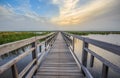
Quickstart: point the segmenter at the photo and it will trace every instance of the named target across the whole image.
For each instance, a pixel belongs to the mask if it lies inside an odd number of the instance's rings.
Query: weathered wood
[[[88,43],[87,43],[83,41],[83,45],[82,50],[83,48],[82,55],[82,62],[83,66],[87,67],[87,56],[88,54],[86,50],[84,50],[84,48],[88,48]],[[83,68],[81,68],[83,74],[86,75],[83,70]]]
[[[112,44],[100,41],[91,39],[85,38],[85,42],[92,44],[103,49],[107,50],[112,53],[119,55],[120,55],[120,46],[119,46]]]
[[[108,76],[108,65],[107,67],[104,63],[103,65],[102,72],[102,77],[100,78],[107,78]]]
[[[13,78],[18,78],[18,72],[16,64],[15,63],[12,67],[12,72]]]
[[[35,48],[32,52],[32,57],[33,59],[37,57],[36,52],[36,43],[34,43],[36,42],[32,43],[32,47]]]
[[[86,68],[87,64],[87,56],[88,54],[86,50],[84,50],[84,48],[88,48],[88,43],[84,42],[83,43],[83,47],[82,50],[83,48],[82,55],[82,63]]]
[[[90,50],[87,48],[84,49],[98,59],[103,63],[109,67],[116,72],[120,73],[120,67],[112,63],[105,59],[101,56],[100,56],[94,52]]]
[[[94,56],[92,54],[90,57],[90,67],[93,67],[94,61]]]
[[[76,76],[77,74],[78,77],[82,76],[83,78],[83,74],[82,74],[79,72],[74,72],[76,73],[70,72],[65,72],[67,73],[63,72],[59,72],[59,75],[58,72],[48,72],[44,71],[46,72],[38,72],[37,75],[42,76],[42,75],[46,76],[50,76],[53,75],[57,77],[61,76],[65,76],[63,77],[68,76]]]
[[[80,37],[82,36],[72,34],[64,33],[65,34],[72,36],[83,41],[83,40],[87,43],[89,43],[101,48],[102,48],[109,51],[110,52],[115,54],[120,55],[120,46],[109,43],[101,41],[96,40],[83,37]]]
[[[18,41],[5,44],[1,45],[0,46],[0,57],[2,55],[10,52],[17,49],[29,44],[30,44],[36,41],[37,40],[43,39],[55,33],[51,33],[43,36],[39,36],[26,39]]]
[[[105,71],[106,70],[108,70],[109,67],[116,72],[120,73],[120,67],[103,58],[104,57],[100,56],[94,52],[89,49],[87,48],[89,47],[84,47],[83,49],[84,53],[83,53],[82,57],[85,57],[85,59],[82,58],[82,62],[83,66],[82,64],[81,66],[84,71],[83,71],[87,76],[88,74],[86,72],[87,68],[86,67],[86,61],[87,53],[88,51],[91,55],[90,62],[90,67],[93,67],[94,59],[95,58],[99,59],[104,65],[104,66],[102,67],[106,69],[104,71],[103,69],[104,73],[107,73],[108,71]],[[66,36],[71,36],[78,39],[82,40],[83,42],[87,44],[91,44],[98,47],[106,50],[114,54],[119,55],[120,55],[120,46],[108,43],[96,40],[83,37],[79,36],[80,35],[75,35],[67,33],[63,33],[66,38],[70,38]],[[104,74],[103,76],[102,74],[102,78],[104,77],[105,78],[108,76]],[[69,39],[65,40],[68,42],[69,42]]]
[[[35,78],[85,78],[81,76],[81,77],[76,76],[78,75],[74,76],[76,75],[72,75],[68,76],[70,75],[66,76],[62,76],[56,77],[56,75],[48,76],[46,75],[45,77],[44,75],[42,76],[37,75],[37,76],[32,77]]]
[[[85,76],[88,78],[93,78],[93,77],[89,71],[82,63],[77,57],[74,52],[73,53],[71,49],[70,51],[74,58],[79,68],[79,69],[83,69],[81,70],[83,74],[84,71]]]
[[[82,71],[84,71],[86,77],[89,78],[94,78],[91,74],[89,70],[83,65],[81,64]]]
[[[45,39],[45,51],[47,51],[47,41]]]
[[[47,78],[48,76],[50,77],[52,76],[57,77],[61,77],[62,75],[62,78],[66,78],[66,76],[68,76],[72,78],[77,77],[75,78],[80,77],[78,78],[83,77],[84,77],[78,67],[68,48],[65,43],[61,35],[62,34],[59,34],[53,46],[52,47],[52,48],[48,54],[46,56],[44,60],[43,58],[43,61],[34,77],[40,77],[40,78],[44,76],[44,78]]]
[[[42,46],[39,46],[39,52],[43,51],[42,50]]]
[[[71,48],[69,48],[71,53],[73,56],[79,68],[79,69],[83,69],[81,70],[84,75],[88,78],[93,78],[93,77],[89,71],[82,63],[78,58],[74,52],[73,53]],[[66,37],[68,36],[65,36],[65,33],[64,36],[64,38],[68,45],[68,41]],[[83,41],[83,38],[82,39]]]
[[[41,72],[63,72],[67,73],[65,72],[71,73],[72,72],[77,73],[75,72],[79,73],[81,71],[77,69],[76,70],[74,69],[72,70],[68,69],[70,70],[59,69],[61,70],[55,69],[50,69],[52,70],[46,69],[42,69],[38,71]]]
[[[39,40],[38,42],[39,39],[43,39],[47,37],[48,38],[49,36],[51,40],[50,41],[51,44],[51,41],[54,37],[56,34],[54,33],[50,33],[52,34],[44,35],[46,36],[35,37],[19,41],[17,41],[15,42],[2,45],[0,45],[0,51],[5,51],[2,53],[0,53],[0,55],[2,55],[9,52],[13,50],[18,50],[16,49],[26,46],[24,45],[32,44],[32,48],[29,50],[23,53],[15,58],[11,60],[5,64],[1,66],[0,67],[0,74],[4,72],[6,70],[11,67],[12,69],[13,77],[16,78],[21,78],[28,72],[28,75],[27,73],[26,78],[31,78],[35,72],[40,63],[42,56],[40,59],[38,58],[38,54],[37,50],[39,46],[42,46],[42,43],[38,44]],[[28,64],[22,71],[22,73],[21,71],[19,75],[16,67],[16,63],[23,58],[31,53],[32,52],[33,61]],[[48,49],[51,47],[47,46],[47,50]],[[45,53],[41,52],[42,55],[43,53],[43,57]],[[31,66],[33,68],[30,70]],[[29,70],[31,71],[29,73],[28,69]],[[37,61],[39,60],[39,62]]]
[[[74,52],[75,46],[74,41],[75,43],[75,38],[73,36],[72,44],[73,48],[73,52]]]
[[[37,64],[38,60],[37,58],[38,54],[37,49],[37,45],[36,41],[32,43],[32,47],[34,48],[35,46],[35,50],[32,51],[32,57],[33,61],[35,58],[36,60],[33,65]]]
[[[87,66],[87,57],[88,51],[91,55],[90,62],[90,66],[93,67],[94,60],[94,56],[95,57],[100,60],[103,64],[102,74],[102,78],[106,78],[108,73],[108,67],[112,68],[115,71],[119,73],[120,73],[120,68],[116,65],[115,65],[97,54],[94,52],[88,49],[88,45],[89,43],[112,52],[113,53],[119,55],[120,55],[120,46],[117,46],[107,43],[95,40],[81,37],[74,35],[67,35],[63,33],[64,34],[64,38],[69,46],[70,50],[71,49],[71,53],[67,50],[65,50],[69,48],[66,45],[64,41],[60,35],[60,33],[56,41],[55,45],[51,46],[53,47],[50,51],[50,52],[44,61],[41,65],[41,68],[39,68],[37,74],[36,72],[36,77],[42,77],[40,76],[48,77],[49,75],[53,75],[57,77],[57,76],[62,77],[68,76],[70,73],[77,74],[77,73],[82,74],[81,72],[83,72],[87,78],[93,78],[89,71],[88,70],[86,66]],[[38,38],[34,39],[35,41],[29,43],[29,44],[33,43],[33,48],[26,52],[22,54],[5,64],[1,66],[0,67],[0,73],[4,72],[6,70],[12,66],[12,71],[16,73],[13,74],[15,78],[18,78],[18,71],[17,71],[15,63],[17,62],[27,55],[33,51],[33,61],[27,65],[19,75],[20,78],[24,76],[24,75],[33,65],[33,67],[27,75],[26,78],[31,78],[35,72],[38,66],[41,62],[43,60],[42,58],[46,56],[47,49],[50,49],[50,47],[53,43],[55,39],[55,35],[51,35],[53,36],[48,37],[45,42],[46,50],[45,52],[41,52],[39,57],[36,51],[37,47],[41,46],[41,44],[36,45],[38,44],[35,42],[37,39]],[[82,58],[82,62],[79,60],[77,58],[74,53],[74,43],[73,45],[74,40],[75,39],[71,40],[70,36],[74,36],[72,37],[80,39],[84,41],[83,48]],[[36,61],[37,62],[35,59],[37,59],[40,61],[37,63],[34,63]],[[82,70],[82,71],[77,70],[80,68],[81,66]],[[81,77],[83,77],[83,75],[78,76]],[[4,52],[3,54],[7,53],[8,52]],[[74,61],[73,57],[76,58]],[[12,51],[12,49],[9,50]],[[2,55],[1,52],[0,54]],[[26,43],[25,45],[27,45]],[[1,46],[0,48],[1,50]],[[71,46],[72,48],[70,48]],[[77,69],[75,68],[77,67]],[[72,76],[74,76],[73,74]],[[77,75],[76,77],[78,77]],[[115,52],[116,51],[118,52]],[[77,66],[78,65],[78,68]],[[46,69],[43,69],[44,68]],[[46,75],[48,76],[45,76]]]
[[[13,65],[26,56],[32,52],[35,48],[32,48],[28,51],[27,51],[13,59],[5,64],[1,66],[0,67],[0,73],[2,73]]]
[[[32,77],[38,66],[36,64],[30,71],[25,78],[32,78]]]
[[[31,66],[35,63],[36,59],[35,59],[31,62],[20,72],[19,77],[20,78],[21,78],[27,73]]]
[[[37,70],[42,70],[43,68],[43,70],[47,69],[48,70],[49,69],[50,70],[54,69],[59,70],[79,70],[77,66],[75,67],[41,67]]]
[[[47,42],[45,45],[46,45],[46,48],[45,52],[41,52],[41,54],[40,58],[37,58],[38,62],[31,70],[27,75],[26,78],[31,78],[36,71],[42,60],[45,55],[49,50],[49,48],[47,48],[47,44],[48,46]],[[44,41],[46,42],[48,41]],[[33,46],[34,46],[34,45],[33,44]]]

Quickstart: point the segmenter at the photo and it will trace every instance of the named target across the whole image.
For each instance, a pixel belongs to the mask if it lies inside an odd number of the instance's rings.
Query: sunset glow
[[[0,0],[0,29],[1,31],[5,31],[10,30],[8,31],[19,30],[17,31],[22,30],[112,30],[119,31],[120,29],[120,21],[119,23],[120,17],[120,0]]]
[[[82,23],[82,22],[87,20],[88,19],[89,19],[94,16],[98,15],[103,12],[105,12],[108,8],[106,7],[110,7],[113,2],[113,0],[108,0],[110,1],[104,0],[95,0],[94,2],[94,0],[89,3],[88,3],[85,5],[78,7],[77,2],[78,4],[79,0],[67,0],[63,1],[65,0],[59,1],[61,0],[55,0],[54,4],[55,3],[58,4],[60,8],[60,15],[52,20],[53,22],[58,24],[61,25],[66,25],[77,24]],[[61,1],[61,5],[60,3]]]

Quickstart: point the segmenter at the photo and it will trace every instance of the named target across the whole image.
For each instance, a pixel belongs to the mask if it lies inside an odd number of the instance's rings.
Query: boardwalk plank
[[[37,73],[35,74],[34,78],[84,78],[83,74],[82,74],[80,69],[78,67],[73,57],[63,39],[61,34],[59,33],[57,38],[53,46],[53,47],[50,51],[46,57],[43,61],[39,68],[38,69]]]

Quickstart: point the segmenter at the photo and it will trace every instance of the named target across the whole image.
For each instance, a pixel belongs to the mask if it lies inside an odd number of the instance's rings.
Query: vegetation
[[[29,38],[35,36],[44,35],[49,33],[51,32],[0,32],[0,45],[6,43],[15,41],[24,39]]]
[[[120,34],[120,31],[93,31],[95,32],[88,31],[84,32],[84,31],[79,32],[75,31],[73,32],[72,30],[71,32],[67,32],[69,33],[79,35],[83,35],[96,34],[100,34],[104,35],[113,34]]]

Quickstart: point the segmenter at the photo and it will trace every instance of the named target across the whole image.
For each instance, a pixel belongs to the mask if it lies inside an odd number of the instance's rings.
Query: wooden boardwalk
[[[1,45],[0,46],[0,56],[8,55],[12,53],[13,52],[19,51],[21,48],[23,51],[23,53],[22,53],[16,57],[10,60],[4,64],[0,66],[0,73],[0,78],[5,78],[1,76],[9,70],[7,69],[11,69],[11,73],[13,77],[14,78],[84,78],[84,77],[85,74],[85,78],[96,78],[88,69],[89,67],[93,69],[95,63],[94,60],[97,59],[102,62],[101,77],[99,78],[108,78],[110,74],[109,71],[109,67],[112,71],[116,72],[116,75],[120,73],[120,66],[106,59],[100,55],[95,52],[93,51],[89,48],[89,44],[90,44],[105,50],[109,52],[118,56],[120,56],[120,46],[104,42],[96,40],[83,37],[65,32],[52,32],[48,34],[43,36],[38,36],[22,40],[5,44]],[[82,45],[84,46],[78,46],[82,48],[82,56],[81,60],[77,60],[81,58],[79,57],[77,57],[74,51],[75,45],[74,46],[75,39],[81,40],[83,42]],[[17,64],[18,62],[28,56],[30,54],[32,54],[31,58],[33,59],[19,72]],[[23,49],[30,45],[31,45],[32,45],[30,49],[29,47],[29,50],[25,50]],[[90,55],[90,60],[88,57],[88,52]],[[45,48],[43,47],[42,49],[42,46],[45,46]],[[42,42],[40,41],[45,40]],[[93,74],[97,74],[97,71],[96,73]],[[81,73],[84,73],[84,75],[83,74]],[[65,38],[65,42],[64,40]]]
[[[77,65],[77,64],[74,59],[65,42],[61,34],[62,33],[59,33],[55,42],[54,43],[54,44],[52,48],[45,58],[40,66],[37,71],[35,75],[34,74],[34,78],[84,78],[83,73],[82,75],[81,71]]]

